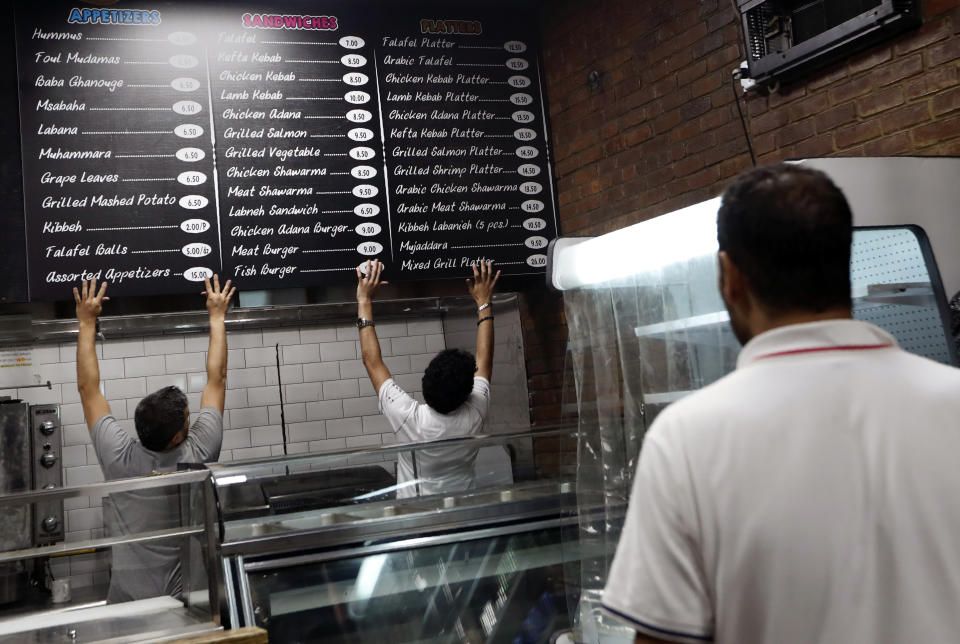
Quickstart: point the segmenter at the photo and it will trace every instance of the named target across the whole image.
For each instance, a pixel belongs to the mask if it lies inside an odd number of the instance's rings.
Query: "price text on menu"
[[[543,272],[548,241],[557,234],[549,142],[533,18],[478,4],[450,11],[431,5],[404,4],[402,13],[381,2],[287,2],[270,7],[249,3],[164,2],[135,4],[124,0],[108,6],[17,1],[16,14],[24,188],[30,291],[32,300],[62,299],[80,279],[108,280],[115,295],[189,292],[213,272],[234,279],[246,289],[302,287],[349,280],[367,259],[381,259],[391,281],[463,277],[473,262],[491,260],[508,275]]]

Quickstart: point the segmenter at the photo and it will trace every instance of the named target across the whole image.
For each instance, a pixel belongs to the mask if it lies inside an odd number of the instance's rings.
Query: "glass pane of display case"
[[[552,635],[570,626],[565,579],[575,578],[579,552],[575,535],[563,535],[564,528],[554,527],[477,538],[466,532],[437,545],[391,544],[389,551],[341,556],[328,555],[326,560],[249,572],[249,580],[256,623],[268,629],[271,641],[397,644],[419,642],[427,643],[496,642],[528,644],[549,642]]]
[[[303,455],[211,465],[224,519],[229,525],[246,520],[256,521],[259,517],[305,513],[369,504],[377,504],[410,498],[457,495],[468,496],[476,491],[500,489],[556,478],[557,472],[538,472],[534,465],[534,436],[527,432],[515,434],[480,436],[371,448],[356,448],[315,455]],[[431,480],[429,485],[423,485],[418,475],[425,465],[438,459],[447,462],[458,459],[471,464],[475,476],[467,487],[462,485],[461,477],[448,487],[443,481]],[[397,458],[408,458],[413,465],[414,480],[398,481],[396,474]],[[570,429],[536,432],[536,437],[569,436],[574,432]],[[345,511],[356,515],[354,508]]]
[[[215,507],[207,470],[194,471],[0,495],[0,517],[28,516],[28,527],[21,541],[4,540],[0,558],[0,642],[45,642],[100,641],[147,632],[184,636],[218,629],[211,606],[218,607],[215,558]],[[67,530],[55,537],[43,532],[45,516],[66,519]],[[59,516],[51,513],[55,504],[62,508]]]
[[[229,505],[240,497],[230,492],[231,487],[265,489],[293,480],[304,467],[327,467],[343,458],[353,458],[364,451],[296,457],[215,467],[214,478],[224,511],[224,538],[220,549],[227,590],[236,594],[229,623],[266,626],[277,641],[358,642],[390,637],[399,642],[542,641],[567,622],[568,604],[565,598],[579,575],[576,490],[570,481],[553,472],[494,481],[465,490],[400,498],[377,491],[349,496],[337,504],[292,510],[288,505],[273,509],[268,498],[260,508]],[[478,436],[379,448],[373,451],[408,450],[416,454],[439,444],[477,448],[508,446],[516,440],[531,442],[530,433],[519,435]],[[568,428],[536,433],[537,438],[569,440],[577,434]]]

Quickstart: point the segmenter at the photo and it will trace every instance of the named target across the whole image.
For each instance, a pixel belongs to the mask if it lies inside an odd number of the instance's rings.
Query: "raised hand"
[[[479,306],[490,302],[494,289],[496,283],[501,273],[498,269],[494,274],[492,261],[476,263],[472,264],[473,277],[466,280],[469,293],[474,299],[479,308]]]
[[[388,284],[388,282],[380,280],[380,276],[383,269],[383,264],[378,260],[366,260],[365,271],[363,271],[358,266],[356,270],[358,279],[357,294],[357,299],[358,303],[367,303],[371,302],[376,291],[381,285]]]
[[[225,316],[230,301],[237,289],[231,286],[231,280],[228,279],[221,289],[219,282],[218,274],[214,274],[212,285],[211,284],[210,278],[205,278],[205,289],[201,294],[206,296],[206,306],[211,316]]]
[[[78,320],[82,323],[95,323],[102,310],[102,303],[111,299],[105,295],[108,285],[106,281],[102,283],[98,291],[96,287],[97,280],[94,278],[88,281],[82,281],[80,290],[74,286],[73,291],[76,304],[76,312]]]

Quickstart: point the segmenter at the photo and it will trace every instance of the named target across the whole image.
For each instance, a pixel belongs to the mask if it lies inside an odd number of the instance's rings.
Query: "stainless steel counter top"
[[[111,605],[100,602],[34,612],[0,622],[0,644],[63,644],[102,642],[112,644],[125,644],[168,641],[220,630],[220,626],[191,612],[179,601],[170,597],[159,597],[150,599]]]
[[[339,547],[360,542],[488,525],[492,526],[567,513],[576,515],[577,507],[573,481],[548,481],[514,485],[507,488],[393,500],[226,522],[222,556],[241,554],[245,556],[286,553],[313,548]]]

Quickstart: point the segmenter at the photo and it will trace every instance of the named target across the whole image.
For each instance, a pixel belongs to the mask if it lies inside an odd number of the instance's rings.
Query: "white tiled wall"
[[[346,448],[376,446],[392,443],[395,436],[378,410],[378,402],[361,361],[355,325],[326,326],[254,330],[228,333],[228,371],[221,462],[280,455],[283,451],[278,381],[282,383],[288,454],[317,453]],[[205,380],[207,335],[190,335],[116,339],[97,342],[102,388],[116,418],[134,436],[133,416],[137,403],[145,394],[172,383],[186,392],[192,411],[198,411]],[[7,395],[35,403],[59,403],[63,428],[62,463],[66,485],[100,482],[103,478],[90,439],[76,388],[75,343],[65,343],[59,346],[37,346],[32,350],[37,382],[50,381],[53,389],[39,388],[0,390],[0,395]],[[400,386],[422,401],[421,376],[429,360],[448,345],[474,351],[476,334],[476,314],[379,322],[377,329],[385,362]],[[514,432],[528,428],[528,405],[519,313],[514,304],[497,307],[496,343],[491,413],[485,431],[491,433]],[[78,498],[65,501],[66,541],[103,537],[101,498]],[[108,582],[109,554],[105,552],[53,560],[51,564],[54,577],[69,575],[75,588]],[[350,463],[383,462],[382,456],[350,458]],[[278,380],[277,347],[280,355]]]
[[[529,405],[520,315],[515,302],[495,303],[494,312],[496,316],[495,343],[491,389],[491,400],[495,401],[491,408],[485,431],[492,434],[518,432],[529,429]],[[473,352],[476,344],[477,315],[472,311],[448,315],[444,320],[444,331],[443,340],[447,346],[464,349]],[[431,352],[428,344],[426,353],[411,357],[411,373],[421,373],[435,352]],[[417,320],[409,323],[414,329],[424,321]]]
[[[378,412],[377,401],[361,362],[357,330],[351,325],[241,331],[228,333],[228,371],[221,462],[283,454],[276,344],[280,353],[280,379],[283,383],[284,416],[288,435],[287,453],[317,453],[351,447],[376,446],[393,442],[393,433]],[[143,395],[167,385],[177,385],[186,392],[192,411],[198,411],[205,380],[207,335],[110,339],[97,343],[102,389],[119,423],[135,436],[133,413]],[[37,346],[32,353],[38,382],[49,380],[53,388],[27,388],[0,392],[33,403],[60,404],[63,429],[62,461],[66,485],[100,482],[103,478],[90,439],[76,387],[75,343],[65,343],[59,346]],[[424,365],[445,345],[443,323],[439,318],[378,323],[383,355],[393,375],[417,397]],[[100,498],[69,499],[65,506],[67,542],[103,536]],[[98,553],[54,560],[52,567],[54,576],[70,575],[74,588],[107,582],[109,554]]]

